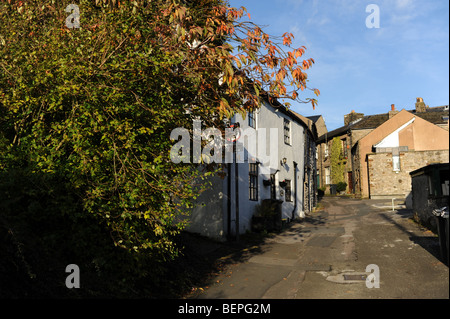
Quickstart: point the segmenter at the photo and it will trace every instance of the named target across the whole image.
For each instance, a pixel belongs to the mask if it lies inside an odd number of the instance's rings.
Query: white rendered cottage
[[[302,218],[316,205],[316,171],[315,156],[316,152],[314,122],[286,108],[277,102],[272,106],[265,100],[259,109],[247,115],[245,119],[238,114],[230,121],[234,124],[239,123],[241,135],[236,141],[237,154],[233,155],[232,162],[224,164],[227,175],[223,178],[217,177],[212,178],[212,186],[198,197],[196,206],[192,212],[187,230],[196,233],[219,240],[231,239],[252,229],[252,217],[255,213],[257,206],[269,201],[277,204],[281,214],[280,222],[288,222],[298,218]]]

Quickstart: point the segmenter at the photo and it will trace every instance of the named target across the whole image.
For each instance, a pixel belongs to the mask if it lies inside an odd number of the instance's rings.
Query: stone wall
[[[325,142],[327,143],[323,142],[317,145],[318,151],[319,152],[317,161],[316,166],[319,171],[320,181],[319,180],[319,185],[316,185],[320,188],[327,187],[325,169],[326,167],[330,167],[330,156],[329,156],[331,148],[330,143],[330,141]],[[325,149],[327,144],[328,146],[328,154],[326,157],[325,153]]]
[[[411,181],[410,172],[433,163],[449,163],[449,150],[438,150],[436,151],[420,151],[400,152],[400,172],[393,172],[392,153],[383,153],[367,154],[368,161],[369,181],[370,198],[376,199],[379,198],[405,198],[409,196],[411,192]]]
[[[359,129],[357,130],[351,130],[351,147],[353,147],[359,140],[367,135],[374,130],[372,129]]]

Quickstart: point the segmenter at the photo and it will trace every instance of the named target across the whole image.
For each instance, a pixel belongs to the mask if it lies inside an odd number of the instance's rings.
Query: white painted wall
[[[208,180],[212,182],[210,187],[203,192],[196,200],[196,204],[190,213],[186,230],[193,233],[197,233],[217,240],[222,241],[226,239],[226,233],[227,229],[226,220],[226,190],[224,180],[219,177],[210,177]],[[199,178],[196,182],[200,183],[202,182]]]
[[[282,206],[282,218],[291,220],[293,211],[295,218],[305,216],[303,209],[303,201],[304,157],[305,129],[303,125],[295,121],[287,115],[275,109],[267,104],[263,104],[260,109],[255,111],[256,127],[258,135],[262,128],[266,128],[266,151],[269,155],[270,146],[274,144],[270,140],[270,128],[277,128],[279,132],[276,136],[278,145],[277,160],[264,164],[259,164],[258,189],[258,201],[249,200],[249,163],[248,159],[253,157],[258,158],[258,154],[248,153],[249,146],[244,144],[245,148],[243,163],[238,163],[239,225],[239,233],[242,234],[251,229],[251,219],[255,211],[255,206],[261,203],[263,199],[270,199],[270,186],[263,186],[263,180],[270,180],[270,173],[276,173],[276,198],[283,201]],[[236,201],[235,164],[231,163],[231,180],[230,191],[228,195],[228,176],[224,179],[212,178],[213,186],[198,198],[196,207],[193,209],[188,230],[197,233],[220,240],[224,240],[228,231],[228,213],[227,200],[230,195],[231,211],[231,234],[236,235]],[[291,202],[285,202],[285,195],[281,196],[280,190],[284,190],[278,183],[286,179],[291,180]],[[284,144],[284,117],[290,121],[290,145]],[[232,123],[239,122],[242,131],[248,128],[248,116],[244,119],[239,114],[232,119]],[[294,161],[298,164],[297,171],[297,191],[295,194],[294,167]],[[285,165],[279,162],[284,158],[288,159]],[[297,204],[294,211],[295,200]]]
[[[256,129],[259,133],[262,128],[266,128],[266,151],[269,152],[271,143],[270,138],[270,128],[278,128],[277,138],[278,146],[278,160],[270,165],[259,164],[258,189],[258,201],[253,201],[249,200],[249,168],[248,157],[253,155],[244,156],[245,163],[238,164],[239,170],[239,202],[240,234],[251,228],[251,218],[254,212],[255,206],[264,199],[270,199],[270,186],[263,186],[263,180],[269,180],[271,173],[277,172],[275,176],[276,188],[276,198],[283,201],[282,206],[282,218],[291,220],[296,199],[297,205],[294,215],[295,217],[304,217],[303,204],[304,144],[304,132],[305,128],[287,115],[264,103],[259,110],[255,111],[256,125]],[[283,188],[279,186],[279,182],[287,179],[291,180],[291,202],[286,202]],[[290,145],[284,144],[284,117],[290,121]],[[236,115],[233,122],[239,122],[242,130],[248,129],[248,116],[244,120],[240,115]],[[298,163],[297,172],[297,194],[295,194],[294,167],[294,161]],[[287,159],[286,164],[280,164],[283,158]],[[233,197],[235,191],[234,184],[232,182],[232,189]],[[233,217],[235,217],[235,208],[233,204]],[[234,180],[234,167],[233,169],[232,179]],[[283,189],[283,196],[280,195]]]
[[[412,123],[414,122],[415,118],[412,118],[411,120],[401,126],[378,143],[373,146],[375,147],[384,148],[399,147],[399,132],[401,131]]]

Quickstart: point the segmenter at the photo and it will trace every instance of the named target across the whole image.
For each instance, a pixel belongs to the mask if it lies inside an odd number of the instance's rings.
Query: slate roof
[[[374,129],[381,125],[389,119],[389,113],[384,113],[382,114],[368,115],[347,125],[346,125],[324,134],[318,138],[317,143],[320,143],[333,138],[333,137],[340,136],[344,134],[349,130],[368,129]],[[448,120],[443,118],[449,116],[449,106],[439,106],[437,107],[427,108],[426,112],[416,112],[416,110],[406,110],[409,112],[425,120],[437,125],[440,124],[446,124]]]
[[[325,141],[326,140],[332,139],[333,137],[342,135],[346,133],[350,128],[352,124],[350,124],[345,126],[344,126],[328,132],[324,134],[317,139],[317,143],[321,143]]]
[[[287,115],[293,120],[294,120],[302,125],[304,125],[309,131],[313,132],[313,121],[294,111],[290,109],[278,101],[279,100],[274,98],[273,97],[272,102],[269,102],[267,93],[262,93],[261,95],[265,98],[266,102],[272,107],[279,110],[283,113]]]
[[[438,111],[432,110],[434,111],[430,111],[418,113],[410,111],[412,113],[421,118],[434,124],[446,124],[448,120],[444,120],[444,117],[448,117],[449,116],[449,112],[448,110],[444,111]]]
[[[322,116],[320,115],[316,115],[312,116],[308,116],[307,118],[313,121],[314,122],[315,122]]]
[[[389,114],[387,113],[383,113],[385,114],[380,114],[364,116],[360,121],[356,122],[352,125],[351,126],[352,129],[372,129],[376,128],[385,122],[389,119]]]

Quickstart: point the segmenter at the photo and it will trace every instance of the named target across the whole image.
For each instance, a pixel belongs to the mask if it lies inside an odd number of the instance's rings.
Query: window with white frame
[[[325,167],[325,183],[326,185],[331,184],[331,178],[330,171],[330,167]]]
[[[249,166],[249,200],[256,201],[258,200],[258,164],[254,163],[250,163]]]
[[[270,198],[272,199],[276,199],[276,183],[275,185],[276,179],[275,174],[270,174]]]
[[[284,140],[285,144],[291,145],[290,144],[290,121],[286,119],[284,119]]]
[[[248,113],[248,123],[249,127],[255,128],[256,130],[256,113],[253,111],[249,112]]]
[[[393,171],[397,171],[396,172],[400,171],[400,156],[398,155],[393,155],[392,158],[393,167]]]
[[[285,200],[286,202],[290,202],[292,201],[291,194],[291,180],[285,180],[286,184],[285,189]]]

